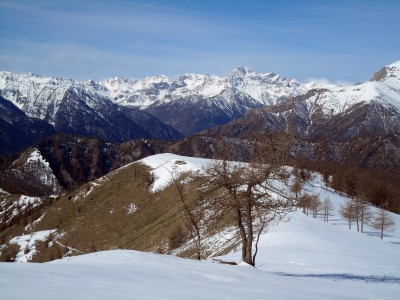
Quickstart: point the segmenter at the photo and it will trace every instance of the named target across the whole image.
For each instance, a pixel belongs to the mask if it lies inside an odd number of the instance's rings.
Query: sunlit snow
[[[24,264],[0,263],[0,279],[1,297],[5,299],[208,299],[397,299],[400,294],[400,229],[386,233],[384,239],[380,240],[376,231],[366,226],[364,234],[347,229],[347,222],[340,217],[337,210],[347,198],[324,186],[321,176],[313,173],[313,177],[304,187],[310,193],[319,194],[321,199],[329,197],[335,205],[335,211],[330,217],[329,223],[325,223],[322,219],[304,215],[300,210],[289,214],[290,221],[269,228],[268,232],[262,235],[255,268],[242,264],[239,250],[215,260],[198,261],[170,256],[126,250],[107,251],[67,258],[43,264]],[[179,173],[190,169],[199,170],[211,161],[167,154],[149,157],[142,161],[152,168],[159,189],[170,180],[170,171],[175,169]],[[219,260],[238,262],[236,266],[220,264]],[[400,216],[395,214],[390,215],[400,224]],[[225,236],[233,235],[232,229],[228,228]],[[19,241],[27,239],[20,237]]]

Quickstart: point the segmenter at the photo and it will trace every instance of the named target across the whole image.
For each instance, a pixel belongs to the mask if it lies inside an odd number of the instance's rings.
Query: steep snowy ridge
[[[393,108],[400,112],[400,61],[398,61],[385,67],[376,73],[372,80],[367,82],[351,86],[342,86],[316,81],[305,84],[305,87],[309,89],[324,89],[323,93],[321,93],[312,97],[307,100],[309,106],[317,106],[321,107],[324,113],[328,115],[341,113],[358,103],[367,104],[372,102],[381,104],[389,108]]]
[[[108,95],[104,93],[106,89],[91,80],[83,82],[75,81],[71,79],[50,77],[43,77],[30,73],[20,74],[15,74],[8,72],[0,72],[0,92],[2,96],[11,102],[31,117],[47,120],[50,124],[54,125],[55,121],[55,116],[67,91],[71,90],[81,95],[83,91],[92,97],[86,99],[89,106],[93,106],[95,104],[89,100],[105,98],[103,97]]]
[[[27,116],[43,120],[52,125],[57,132],[85,136],[95,137],[102,140],[120,142],[138,138],[176,139],[182,137],[178,131],[146,113],[134,109],[122,107],[111,101],[108,89],[92,80],[84,81],[76,81],[69,79],[46,77],[41,77],[30,73],[18,75],[7,72],[0,72],[0,95],[22,110]]]

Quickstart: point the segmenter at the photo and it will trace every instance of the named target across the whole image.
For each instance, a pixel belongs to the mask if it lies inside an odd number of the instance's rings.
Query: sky
[[[272,72],[304,82],[313,78],[324,78],[333,82],[343,81],[356,83],[370,79],[375,71],[382,67],[400,59],[400,0],[333,0],[329,1],[261,0],[163,0],[157,1],[131,0],[0,0],[0,70],[19,73],[31,72],[45,76],[67,77],[79,80],[100,80],[114,76],[137,78],[161,74],[174,78],[186,73],[204,73],[224,76],[237,66],[246,66],[257,72]]]

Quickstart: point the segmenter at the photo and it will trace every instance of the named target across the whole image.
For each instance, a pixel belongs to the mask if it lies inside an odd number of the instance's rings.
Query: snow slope
[[[0,263],[0,280],[1,298],[8,299],[173,299],[398,299],[400,292],[400,229],[387,233],[381,241],[374,230],[366,227],[363,234],[347,228],[347,223],[338,215],[338,207],[347,200],[322,184],[322,177],[316,174],[304,187],[309,193],[319,194],[321,199],[329,196],[337,210],[331,215],[329,223],[324,223],[321,218],[313,218],[297,211],[290,214],[290,221],[282,223],[262,235],[255,268],[240,263],[240,251],[234,252],[221,258],[227,261],[235,261],[240,264],[235,266],[220,264],[211,259],[202,262],[170,256],[124,250],[107,251],[74,257],[70,257],[44,264],[22,264]],[[140,162],[149,164],[156,179],[157,189],[163,187],[170,179],[170,171],[175,170],[177,174],[191,169],[200,170],[211,161],[166,154],[149,157]],[[391,214],[399,225],[400,215]]]
[[[168,256],[124,250],[108,251],[68,258],[44,264],[22,264],[0,263],[0,285],[3,299],[185,299],[396,299],[400,293],[400,270],[399,245],[383,242],[315,220],[299,213],[294,213],[290,223],[282,223],[277,230],[264,236],[261,242],[261,247],[256,269],[242,264],[237,266],[224,265],[210,261],[197,261]],[[239,254],[232,254],[225,259],[237,258]]]
[[[178,178],[182,174],[186,172],[193,171],[198,171],[210,164],[211,160],[204,159],[198,158],[186,157],[168,153],[160,154],[148,157],[141,160],[138,162],[148,165],[151,169],[151,173],[153,177],[154,181],[152,188],[153,192],[161,190],[167,186],[172,182],[173,178]]]

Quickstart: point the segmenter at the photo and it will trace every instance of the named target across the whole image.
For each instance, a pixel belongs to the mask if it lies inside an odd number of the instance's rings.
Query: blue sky
[[[138,1],[120,0],[107,1],[99,0],[0,0],[0,70],[16,72],[32,72],[48,76],[68,77],[81,80],[91,79],[98,80],[113,76],[138,78],[162,73],[173,78],[185,73],[210,73],[224,76],[235,66],[247,66],[258,72],[273,72],[302,81],[312,78],[325,78],[332,81],[345,81],[356,82],[368,80],[377,69],[400,59],[400,1],[369,0],[325,1],[210,0],[182,0]]]

